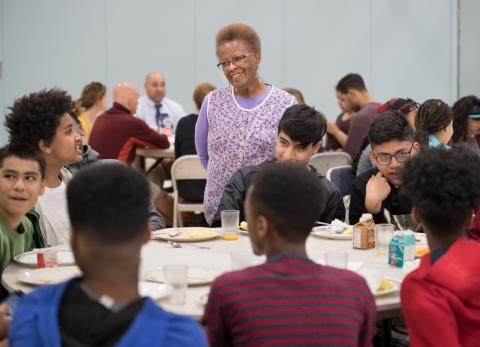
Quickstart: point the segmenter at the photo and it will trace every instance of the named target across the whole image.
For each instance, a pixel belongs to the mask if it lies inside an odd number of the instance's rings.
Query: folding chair
[[[183,222],[181,216],[181,212],[204,212],[204,207],[203,203],[191,202],[185,201],[179,202],[178,188],[177,184],[179,180],[206,180],[207,176],[207,172],[201,164],[198,155],[185,155],[175,160],[171,169],[171,174],[173,189],[174,206],[173,217],[173,227],[177,227],[178,225],[183,226]]]
[[[342,195],[345,208],[345,223],[348,224],[348,220],[350,199],[353,187],[353,182],[355,178],[355,174],[351,165],[345,165],[341,166],[333,167],[327,171],[326,178],[336,185]]]
[[[347,165],[351,163],[351,158],[349,154],[345,152],[321,152],[323,153],[318,153],[312,156],[309,161],[309,164],[317,169],[317,171],[324,175],[327,173],[330,168],[335,167]]]

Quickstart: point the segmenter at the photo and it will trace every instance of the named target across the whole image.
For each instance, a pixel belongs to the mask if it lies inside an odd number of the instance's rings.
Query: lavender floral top
[[[275,141],[279,121],[285,109],[297,102],[292,95],[271,86],[263,99],[252,108],[248,109],[242,107],[237,101],[230,86],[211,92],[208,97],[207,111],[208,131],[207,140],[208,162],[207,171],[208,175],[204,198],[205,217],[210,224],[216,212],[225,186],[235,171],[247,165],[256,165],[274,158]],[[203,140],[196,138],[197,152],[201,154],[202,150],[199,145]],[[197,122],[196,137],[199,135],[199,126]]]

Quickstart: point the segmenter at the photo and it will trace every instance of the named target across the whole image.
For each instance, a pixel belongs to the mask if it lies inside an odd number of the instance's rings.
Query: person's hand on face
[[[386,178],[381,174],[383,173],[379,172],[370,178],[366,186],[365,206],[368,212],[372,213],[376,213],[380,212],[382,203],[388,196],[391,192],[391,188]]]

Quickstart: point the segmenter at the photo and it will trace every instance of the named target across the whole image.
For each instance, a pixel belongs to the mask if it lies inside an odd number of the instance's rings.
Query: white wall
[[[476,0],[460,0],[460,38],[459,81],[459,97],[474,94],[480,97],[480,28],[479,23],[480,5],[480,1]]]
[[[54,86],[65,88],[77,98],[83,85],[98,79],[110,88],[119,80],[128,80],[142,87],[145,74],[153,69],[165,72],[167,79],[168,96],[180,102],[189,113],[195,111],[191,96],[194,86],[206,80],[222,87],[227,82],[216,68],[214,37],[220,26],[239,21],[252,25],[258,32],[262,40],[261,78],[279,87],[289,86],[299,88],[304,94],[307,102],[325,113],[332,120],[339,111],[334,96],[334,87],[340,78],[351,71],[362,74],[371,93],[379,102],[394,97],[411,97],[420,102],[434,96],[451,103],[457,97],[456,12],[457,0],[174,0],[166,1],[145,0],[0,0],[3,8],[0,18],[3,42],[0,37],[0,59],[3,53],[3,77],[0,81],[0,96],[3,87],[4,102],[0,99],[1,110],[12,104],[15,98],[29,92]],[[477,45],[471,63],[479,56],[478,42],[473,35],[467,43]],[[478,32],[478,26],[473,23],[464,30]],[[478,7],[474,0],[460,0]],[[0,118],[3,123],[3,111]]]

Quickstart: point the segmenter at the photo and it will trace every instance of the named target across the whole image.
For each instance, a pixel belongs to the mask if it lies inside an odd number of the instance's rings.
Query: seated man
[[[480,273],[477,268],[480,261],[480,244],[465,237],[465,232],[471,225],[475,211],[480,205],[480,157],[468,148],[459,148],[448,151],[438,148],[422,152],[406,164],[402,174],[402,191],[411,199],[413,206],[412,214],[417,223],[421,223],[426,234],[431,253],[423,256],[419,268],[410,273],[403,281],[401,291],[401,304],[412,346],[478,346],[480,339]]]
[[[376,167],[360,175],[355,178],[350,202],[349,221],[352,225],[358,222],[363,213],[372,213],[375,223],[397,222],[401,228],[415,228],[410,220],[411,204],[409,200],[399,195],[400,180],[399,171],[407,160],[418,151],[419,147],[418,143],[414,142],[414,131],[403,116],[386,112],[383,116],[376,119],[372,124],[369,130],[369,140],[371,147],[370,156]],[[389,214],[390,218],[384,215]]]
[[[345,217],[345,210],[342,197],[336,186],[326,178],[313,167],[308,165],[309,158],[316,153],[321,145],[321,140],[325,133],[326,125],[326,120],[321,113],[306,105],[294,105],[286,109],[279,123],[275,149],[275,159],[279,162],[291,162],[308,168],[315,173],[318,179],[328,192],[327,206],[317,218],[317,220],[328,223],[336,218],[343,221]],[[217,212],[212,222],[213,227],[220,225],[220,214],[222,210],[240,210],[240,220],[245,219],[243,207],[246,192],[255,174],[270,162],[266,162],[260,165],[244,167],[236,172],[225,187]]]
[[[212,285],[203,319],[211,346],[276,346],[287,342],[292,346],[306,345],[317,346],[371,346],[375,330],[375,302],[364,279],[351,271],[319,265],[309,259],[306,253],[306,240],[318,216],[327,203],[328,193],[315,174],[301,166],[287,163],[270,164],[257,174],[248,191],[245,206],[250,237],[254,253],[267,255],[267,262],[261,265],[225,274],[217,278]]]
[[[45,159],[45,193],[39,198],[34,210],[29,214],[33,217],[39,218],[41,233],[40,244],[35,247],[52,246],[68,243],[70,223],[68,217],[65,191],[67,184],[72,178],[72,173],[65,167],[82,161],[86,161],[85,166],[91,165],[99,158],[95,156],[90,160],[84,160],[84,148],[81,137],[83,133],[75,114],[72,110],[72,99],[64,90],[52,89],[33,93],[22,97],[16,100],[10,109],[10,113],[6,117],[6,124],[12,145],[27,145],[38,149]],[[151,223],[155,226],[154,230],[164,228],[164,220],[153,210],[151,216]]]
[[[14,315],[9,334],[9,342],[11,346],[141,346],[207,346],[206,339],[200,327],[191,319],[164,311],[150,298],[140,297],[138,290],[140,255],[143,244],[149,240],[150,232],[148,224],[149,188],[147,181],[141,173],[119,163],[102,163],[81,171],[72,179],[67,189],[68,210],[71,221],[71,247],[77,264],[83,275],[61,284],[41,287],[22,298]],[[89,192],[85,193],[85,187],[89,187]]]
[[[362,77],[359,74],[351,73],[342,78],[338,83],[336,87],[337,96],[343,104],[346,112],[350,113],[355,112],[355,116],[351,119],[348,134],[339,129],[335,123],[328,123],[327,131],[329,135],[333,136],[341,145],[344,151],[348,153],[354,160],[362,149],[361,147],[364,139],[367,136],[369,127],[378,115],[377,107],[380,105],[374,101],[374,99],[368,91]]]
[[[7,265],[11,263],[16,255],[29,251],[40,246],[41,233],[38,229],[38,224],[29,220],[27,214],[33,207],[44,190],[45,161],[39,152],[29,147],[16,147],[8,146],[0,149],[0,276]],[[0,285],[0,300],[7,295],[5,289]]]
[[[113,90],[113,106],[103,114],[96,120],[90,135],[89,143],[93,149],[99,153],[102,159],[117,159],[126,163],[132,163],[135,157],[135,149],[137,145],[142,146],[165,149],[170,146],[168,139],[165,135],[159,133],[153,130],[144,122],[134,116],[138,103],[138,89],[133,85],[123,82],[116,85]]]

